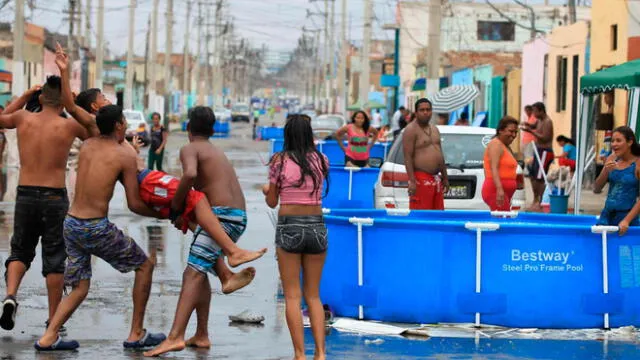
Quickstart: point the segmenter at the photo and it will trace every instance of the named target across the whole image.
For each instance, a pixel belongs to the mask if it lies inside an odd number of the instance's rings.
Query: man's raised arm
[[[64,106],[68,113],[72,115],[74,119],[84,127],[88,132],[89,137],[97,136],[100,134],[94,116],[90,114],[85,110],[75,104],[71,90],[70,84],[69,63],[68,57],[58,42],[56,45],[56,64],[60,70],[62,87],[62,101]]]

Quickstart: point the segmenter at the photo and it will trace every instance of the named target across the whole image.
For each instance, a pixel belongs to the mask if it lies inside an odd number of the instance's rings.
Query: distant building
[[[270,50],[265,53],[263,72],[269,74],[273,74],[277,73],[290,61],[291,57],[291,52],[285,51],[280,51]]]

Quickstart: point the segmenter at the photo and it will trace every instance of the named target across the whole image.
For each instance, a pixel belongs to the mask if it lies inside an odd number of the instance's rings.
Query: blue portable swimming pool
[[[591,227],[597,220],[592,216],[533,214],[510,214],[513,218],[496,217],[485,211],[328,210],[325,219],[329,233],[329,249],[321,285],[322,301],[333,307],[337,315],[376,320],[413,323],[470,322],[515,327],[564,328],[614,327],[640,324],[640,228],[633,228],[623,237],[618,236],[614,227]]]
[[[329,160],[331,166],[345,166],[345,154],[339,146],[337,140],[324,140],[322,141],[316,141],[316,146],[319,151],[325,155],[326,155]],[[370,158],[379,158],[383,160],[385,159],[391,143],[377,143],[370,149]],[[271,144],[270,157],[276,152],[282,151],[283,147],[284,141],[281,137],[280,139],[273,139]]]
[[[328,208],[367,209],[374,209],[374,187],[380,172],[380,168],[367,168],[335,167],[331,166],[329,170],[329,190],[328,194],[322,201],[323,207]]]
[[[284,128],[282,127],[261,127],[258,129],[260,136],[261,140],[278,140],[283,141],[284,135]]]
[[[214,137],[225,137],[229,135],[230,131],[230,126],[229,122],[215,122],[214,125]]]

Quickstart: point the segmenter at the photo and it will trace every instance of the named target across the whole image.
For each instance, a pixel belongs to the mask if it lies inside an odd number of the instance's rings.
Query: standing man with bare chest
[[[408,190],[410,198],[410,210],[444,210],[444,194],[448,191],[449,187],[447,172],[441,145],[440,133],[435,125],[431,123],[432,111],[432,104],[425,97],[416,102],[415,106],[416,120],[407,125],[403,135],[403,147],[406,170],[409,178]]]

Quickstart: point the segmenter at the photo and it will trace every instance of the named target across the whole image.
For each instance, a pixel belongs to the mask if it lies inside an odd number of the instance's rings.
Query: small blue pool
[[[321,141],[316,141],[316,148],[328,158],[331,166],[345,166],[345,155],[343,151],[339,146],[337,140],[325,140]],[[377,158],[383,160],[385,159],[389,149],[390,143],[377,143],[370,149],[370,158]],[[282,150],[284,142],[283,138],[271,138],[272,140],[270,152],[270,156]]]
[[[592,227],[597,219],[592,216],[502,213],[479,211],[327,210],[325,218],[329,233],[329,249],[321,285],[322,301],[333,307],[337,315],[365,319],[409,323],[472,322],[513,327],[564,328],[606,328],[640,324],[640,228],[633,228],[623,237],[618,236],[614,227]]]
[[[260,127],[257,129],[260,139],[263,140],[278,140],[283,141],[284,135],[284,128],[282,127]]]

